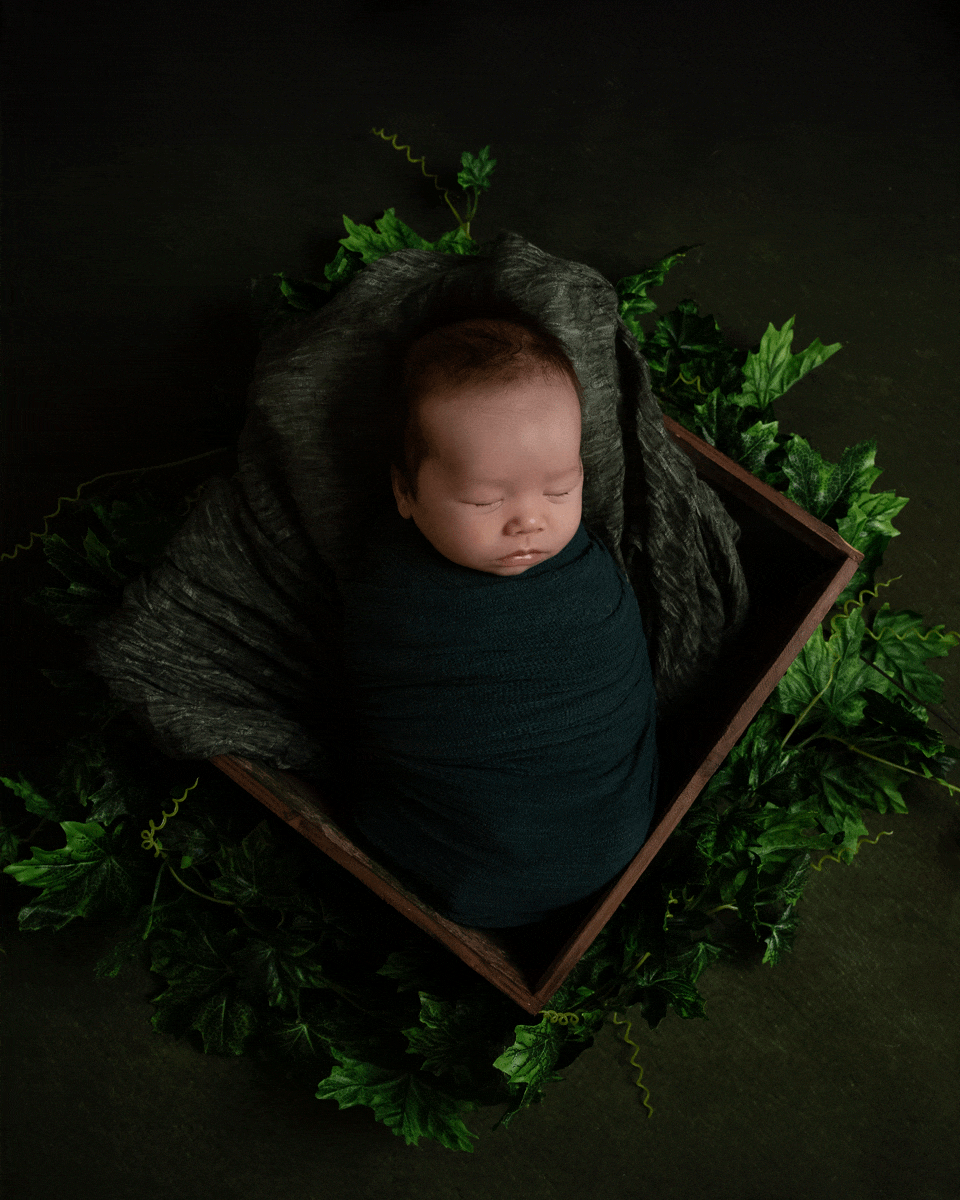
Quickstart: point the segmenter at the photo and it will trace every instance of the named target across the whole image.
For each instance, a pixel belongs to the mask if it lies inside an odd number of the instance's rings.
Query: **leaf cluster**
[[[254,300],[253,317],[261,323],[261,333],[320,309],[368,264],[386,255],[406,248],[464,255],[478,254],[481,245],[470,235],[470,222],[476,213],[481,191],[491,188],[491,176],[497,160],[490,157],[488,144],[476,155],[463,151],[457,181],[461,189],[470,196],[470,205],[464,219],[449,200],[449,193],[438,187],[457,219],[457,227],[431,242],[417,233],[397,216],[394,207],[389,208],[374,222],[375,228],[354,222],[347,214],[342,215],[347,236],[339,239],[340,248],[333,259],[324,266],[322,279],[291,278],[281,271],[273,274],[280,281],[276,293],[264,300]],[[253,280],[252,297],[263,290],[263,280]]]
[[[779,331],[770,323],[759,344],[747,352],[726,340],[714,316],[701,316],[694,300],[682,300],[673,311],[659,318],[649,334],[637,319],[654,308],[646,294],[648,287],[662,283],[665,272],[694,247],[683,246],[643,273],[617,281],[621,317],[638,339],[665,412],[834,529],[865,556],[840,599],[841,604],[873,586],[875,573],[892,538],[899,534],[891,522],[908,501],[892,492],[873,493],[872,486],[882,471],[874,465],[877,444],[870,439],[845,450],[839,463],[828,463],[801,435],[783,433],[773,411],[773,402],[841,348],[839,343],[824,346],[817,338],[803,351],[792,353],[794,317],[789,318]]]
[[[176,510],[167,510],[149,490],[144,489],[123,500],[114,500],[109,506],[96,499],[83,498],[76,502],[76,514],[94,514],[102,527],[100,534],[88,526],[78,546],[71,546],[61,534],[47,532],[40,537],[47,563],[68,580],[68,587],[45,587],[26,597],[25,602],[35,605],[53,620],[78,630],[86,628],[116,610],[120,604],[124,587],[146,569],[158,562],[171,538],[182,526],[186,516],[202,491],[202,486]],[[79,686],[75,678],[48,673],[52,681],[68,688]]]
[[[23,929],[63,929],[76,919],[124,918],[126,930],[96,969],[112,977],[131,961],[148,967],[160,982],[151,1023],[158,1032],[196,1037],[207,1054],[258,1053],[325,1072],[316,1094],[346,1107],[362,1103],[409,1145],[426,1136],[451,1149],[474,1149],[463,1115],[488,1105],[505,1104],[497,1129],[537,1102],[616,1013],[636,1006],[652,1028],[672,1010],[684,1020],[707,1016],[696,982],[705,969],[728,957],[776,963],[793,942],[803,888],[825,859],[849,863],[868,836],[861,812],[906,812],[902,789],[912,775],[942,783],[960,755],[927,726],[927,706],[942,700],[942,680],[926,665],[960,641],[912,611],[867,610],[860,589],[870,586],[905,499],[873,491],[875,443],[866,441],[829,464],[801,438],[781,434],[771,405],[840,347],[814,343],[800,354],[791,353],[793,318],[748,353],[727,343],[716,321],[685,300],[646,332],[640,321],[657,307],[646,295],[692,247],[683,246],[646,270],[616,283],[622,319],[642,347],[666,411],[833,527],[867,556],[834,618],[814,634],[672,837],[536,1021],[279,822],[269,818],[209,764],[178,764],[155,751],[99,681],[79,670],[46,671],[49,681],[72,698],[87,730],[52,755],[44,777],[4,779],[0,851],[7,875],[38,892],[19,912]],[[140,492],[125,502],[80,504],[100,522],[71,541],[51,533],[42,539],[47,560],[69,583],[27,597],[55,620],[80,630],[115,610],[124,586],[158,558],[185,517]],[[458,183],[474,195],[468,219],[431,244],[387,210],[374,229],[343,219],[348,233],[319,283],[279,276],[273,321],[316,311],[368,262],[405,247],[476,254],[468,225],[495,163],[486,146],[477,157],[464,153]]]

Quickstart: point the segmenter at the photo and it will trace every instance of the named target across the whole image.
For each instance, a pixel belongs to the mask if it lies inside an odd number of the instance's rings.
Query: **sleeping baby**
[[[656,701],[641,617],[633,590],[606,547],[582,523],[581,388],[564,346],[535,319],[480,318],[440,326],[414,340],[403,359],[403,423],[391,470],[394,499],[342,590],[345,615],[343,650],[350,699],[359,739],[359,787],[350,804],[355,825],[383,860],[444,915],[466,926],[503,929],[531,925],[597,896],[637,853],[648,834],[657,792]]]

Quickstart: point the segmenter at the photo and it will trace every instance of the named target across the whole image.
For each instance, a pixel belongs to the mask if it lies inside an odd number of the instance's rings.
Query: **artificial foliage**
[[[119,922],[121,931],[95,971],[111,978],[132,961],[146,965],[159,981],[151,1021],[157,1032],[195,1037],[205,1053],[262,1056],[318,1079],[317,1097],[367,1107],[409,1145],[428,1137],[453,1150],[474,1149],[463,1115],[486,1106],[503,1106],[497,1130],[544,1096],[608,1022],[625,1026],[644,1106],[653,1113],[626,1013],[632,1009],[654,1028],[671,1008],[684,1019],[706,1017],[697,982],[702,972],[723,959],[758,958],[772,966],[791,948],[804,890],[823,862],[850,863],[869,837],[862,812],[906,813],[903,789],[918,776],[959,792],[945,777],[960,756],[928,725],[928,709],[942,702],[942,679],[927,665],[960,645],[960,635],[883,599],[876,575],[906,498],[874,489],[876,443],[865,440],[829,463],[801,437],[781,431],[772,406],[778,398],[841,347],[818,342],[794,353],[792,318],[748,352],[728,344],[716,320],[687,299],[660,317],[648,293],[692,247],[685,246],[616,285],[622,318],[643,348],[663,410],[833,528],[865,555],[857,574],[648,869],[538,1018],[529,1015],[240,790],[210,764],[173,761],[156,752],[101,680],[74,665],[42,673],[67,698],[73,733],[30,774],[3,782],[0,858],[8,875],[34,890],[18,913],[21,930],[64,930],[79,918]],[[60,523],[66,534],[44,528],[5,560],[41,541],[48,563],[65,580],[25,598],[55,621],[79,631],[119,605],[124,586],[155,563],[201,494],[202,484],[173,508],[145,489],[109,503],[79,495]],[[319,282],[278,275],[252,289],[253,311],[263,329],[320,307],[370,261],[407,246],[466,255],[479,251],[469,226],[495,165],[486,146],[476,157],[464,152],[457,180],[471,202],[463,219],[433,175],[458,225],[431,244],[388,209],[373,229],[344,218],[347,234]]]

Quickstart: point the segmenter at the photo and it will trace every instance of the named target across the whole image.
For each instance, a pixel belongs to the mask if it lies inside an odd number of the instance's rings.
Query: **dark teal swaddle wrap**
[[[341,582],[345,613],[343,652],[360,747],[360,786],[350,812],[361,834],[444,915],[464,925],[506,928],[534,923],[600,890],[634,857],[646,838],[654,808],[658,775],[655,730],[656,701],[641,618],[633,590],[604,545],[582,525],[563,551],[516,576],[499,576],[454,564],[436,551],[413,523],[393,511],[352,577]]]

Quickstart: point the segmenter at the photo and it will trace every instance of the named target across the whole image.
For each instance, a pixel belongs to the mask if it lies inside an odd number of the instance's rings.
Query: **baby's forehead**
[[[421,397],[417,403],[420,420],[455,428],[490,428],[519,423],[560,429],[569,426],[574,416],[578,425],[581,420],[580,408],[575,396],[523,392],[519,393],[506,386],[492,386],[478,391],[467,393],[453,389],[437,389]]]
[[[550,482],[557,482],[583,470],[579,446],[551,449],[536,455],[529,459],[525,457],[519,461],[514,456],[483,453],[468,443],[458,447],[442,449],[438,447],[433,457],[441,473],[462,483],[501,483],[500,471],[505,472],[505,478],[527,473],[538,477],[547,472]]]

